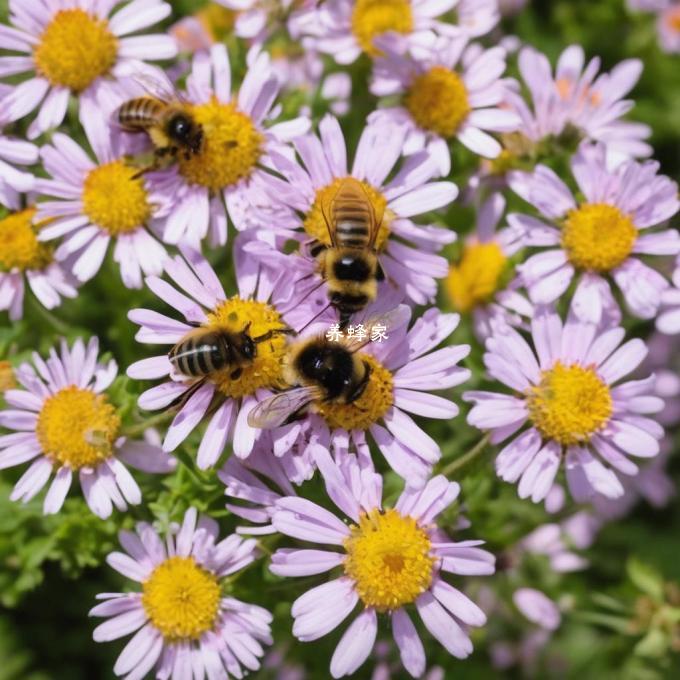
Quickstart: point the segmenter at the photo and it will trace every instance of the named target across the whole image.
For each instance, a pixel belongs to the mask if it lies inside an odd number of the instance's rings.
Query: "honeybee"
[[[198,327],[190,331],[170,350],[168,357],[174,368],[180,373],[190,378],[199,380],[189,388],[191,394],[208,378],[217,372],[229,370],[229,376],[233,381],[240,377],[244,369],[252,363],[257,355],[257,345],[270,339],[278,334],[287,334],[292,332],[289,328],[273,329],[259,336],[253,337],[249,334],[249,322],[241,332],[234,332]]]
[[[375,243],[383,218],[383,214],[378,215],[365,189],[359,180],[349,177],[343,180],[334,196],[320,207],[327,227],[331,245],[327,246],[319,241],[312,242],[309,253],[316,259],[319,272],[327,284],[330,304],[339,312],[340,327],[344,329],[348,323],[352,314],[362,310],[377,297],[378,282],[384,280],[385,276],[378,259]]]
[[[324,334],[298,341],[289,348],[288,361],[285,371],[287,383],[297,386],[270,397],[259,403],[248,415],[248,422],[251,427],[270,429],[284,425],[311,403],[316,401],[344,405],[355,403],[364,393],[371,377],[372,367],[358,352],[368,343],[345,338],[330,341]],[[382,324],[387,328],[392,321],[396,325],[401,323],[407,308],[402,306],[378,318],[372,319],[367,325],[369,338],[372,327]]]
[[[176,161],[180,153],[187,159],[201,151],[204,140],[204,132],[201,124],[195,121],[189,105],[180,93],[176,92],[169,82],[165,84],[138,73],[135,78],[150,94],[128,100],[117,109],[115,117],[118,124],[123,130],[134,133],[139,132],[146,132],[155,148],[153,165],[143,171],[162,169]]]

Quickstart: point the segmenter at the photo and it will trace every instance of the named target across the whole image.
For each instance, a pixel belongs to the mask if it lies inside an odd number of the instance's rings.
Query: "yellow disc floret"
[[[36,434],[44,453],[55,462],[75,470],[85,467],[94,467],[111,456],[120,428],[120,419],[114,406],[109,403],[106,395],[98,395],[87,389],[69,386],[46,399],[38,416]]]
[[[236,398],[254,394],[258,389],[272,389],[284,387],[283,369],[286,352],[286,340],[284,334],[276,333],[269,339],[256,344],[256,355],[251,364],[243,365],[239,377],[233,378],[234,367],[228,367],[212,374],[210,378],[225,396]],[[268,304],[253,300],[244,300],[234,297],[219,305],[208,317],[205,327],[214,330],[222,330],[228,333],[239,333],[247,329],[248,336],[255,339],[272,331],[284,329],[285,325],[279,313]]]
[[[428,71],[416,77],[405,96],[404,103],[415,123],[421,128],[445,138],[451,137],[456,134],[467,117],[471,110],[467,89],[461,77],[456,73],[442,66],[435,66]]]
[[[351,20],[352,31],[362,50],[369,55],[374,57],[379,55],[380,51],[372,44],[375,38],[387,32],[394,32],[402,34],[409,34],[413,29],[413,15],[411,5],[408,0],[356,0]]]
[[[41,270],[48,266],[53,260],[51,247],[38,241],[37,234],[40,225],[33,224],[36,208],[30,208],[19,212],[11,214],[0,221],[0,271],[9,271],[17,269],[21,271],[30,270]]]
[[[554,440],[564,445],[572,445],[589,441],[592,436],[605,426],[613,412],[613,403],[609,388],[592,368],[574,364],[567,366],[558,361],[552,368],[543,372],[539,384],[531,388],[527,395],[527,401],[529,416],[534,425],[545,438]]]
[[[179,161],[180,172],[189,183],[204,186],[215,192],[233,185],[250,176],[261,156],[264,137],[256,128],[250,117],[237,109],[233,104],[223,104],[213,98],[209,103],[192,106],[193,119],[203,127],[204,138],[201,151],[186,158],[181,154]]]
[[[382,612],[396,609],[415,600],[431,586],[435,559],[430,555],[431,543],[428,535],[412,517],[402,516],[395,508],[383,512],[375,509],[361,516],[359,524],[351,527],[351,536],[344,541],[347,557],[344,563],[345,573],[355,581],[357,593],[366,607],[373,607]]]
[[[82,196],[83,210],[92,222],[106,230],[113,237],[136,230],[146,223],[151,218],[153,210],[142,178],[135,176],[139,171],[120,159],[95,168],[89,172],[84,182]]]
[[[323,402],[316,403],[314,408],[326,421],[330,428],[339,428],[347,430],[366,430],[379,420],[389,409],[392,405],[394,400],[394,386],[392,373],[379,363],[373,356],[366,354],[358,354],[359,359],[367,363],[370,367],[371,371],[368,383],[362,395],[356,400],[350,404],[342,404]]]
[[[142,604],[151,623],[164,637],[166,641],[175,642],[198,639],[205,633],[213,629],[219,612],[220,600],[220,589],[216,578],[213,574],[198,566],[192,557],[182,557],[177,556],[167,559],[155,568],[148,579],[143,584]]]
[[[314,201],[305,218],[303,225],[306,232],[314,239],[328,246],[331,246],[331,238],[324,214],[330,219],[330,209],[331,203],[346,178],[336,178],[332,183],[317,190]],[[387,200],[383,194],[364,181],[360,181],[372,205],[376,218],[381,223],[375,241],[375,247],[379,252],[383,249],[388,239],[390,232],[390,224],[395,215],[387,207]]]
[[[34,58],[37,72],[48,80],[51,85],[66,87],[75,92],[81,92],[91,85],[95,79],[108,73],[115,64],[118,50],[118,43],[107,22],[79,8],[58,11],[43,32],[34,51]]]
[[[498,243],[494,241],[484,243],[474,242],[466,245],[460,263],[451,266],[446,284],[449,295],[455,308],[459,311],[465,313],[470,311],[476,307],[490,302],[502,283],[502,276],[506,269],[507,259]]]
[[[617,267],[625,261],[631,253],[637,237],[637,230],[631,218],[616,207],[608,204],[584,204],[568,213],[562,228],[562,244],[572,265],[580,269],[601,272],[607,272]]]
[[[0,393],[16,387],[17,383],[12,365],[9,361],[0,361]]]
[[[195,15],[198,20],[210,36],[216,42],[223,42],[232,34],[237,15],[235,11],[214,3],[211,3],[197,11]]]

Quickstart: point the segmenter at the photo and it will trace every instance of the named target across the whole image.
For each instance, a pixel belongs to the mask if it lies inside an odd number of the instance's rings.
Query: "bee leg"
[[[318,241],[312,241],[310,245],[308,251],[311,257],[316,258],[322,252],[327,249],[326,245]]]
[[[383,269],[380,263],[378,262],[376,273],[376,279],[379,281],[384,281],[386,277]]]
[[[239,368],[235,369],[230,375],[231,380],[236,380],[242,375],[243,371],[243,369],[239,367]]]
[[[168,409],[176,408],[180,411],[187,402],[198,390],[205,383],[206,379],[205,376],[187,388],[187,390],[180,395],[168,405]]]
[[[348,403],[353,403],[361,397],[365,391],[365,390],[368,385],[372,371],[371,367],[368,363],[364,361],[365,374],[352,392],[348,397]]]

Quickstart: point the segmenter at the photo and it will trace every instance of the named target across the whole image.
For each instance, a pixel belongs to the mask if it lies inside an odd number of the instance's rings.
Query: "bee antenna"
[[[332,306],[330,302],[324,307],[316,314],[301,328],[296,330],[295,333],[299,335],[303,331],[308,327],[319,317]]]

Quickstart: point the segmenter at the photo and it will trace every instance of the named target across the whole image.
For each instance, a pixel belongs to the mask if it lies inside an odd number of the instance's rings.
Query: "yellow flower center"
[[[74,470],[84,467],[94,467],[111,456],[119,431],[121,422],[114,406],[109,403],[106,396],[97,394],[87,389],[70,386],[60,390],[52,396],[46,399],[38,416],[36,434],[44,453],[56,463],[67,466]]]
[[[447,290],[455,308],[461,312],[466,313],[478,306],[490,302],[494,295],[500,288],[502,281],[502,277],[506,270],[507,260],[498,242],[493,241],[486,243],[475,242],[466,245],[460,263],[451,266],[447,280]]]
[[[213,629],[219,612],[220,600],[220,587],[214,575],[197,565],[192,557],[181,557],[175,556],[167,559],[155,568],[151,575],[143,584],[142,604],[153,626],[169,641],[174,642],[199,639],[201,635]]]
[[[232,33],[236,18],[236,12],[227,8],[214,3],[211,3],[198,11],[195,15],[203,27],[215,42],[222,42]]]
[[[455,135],[471,111],[467,89],[461,77],[456,73],[442,66],[435,66],[428,71],[416,77],[405,96],[404,103],[411,116],[417,125],[424,130],[433,132],[442,137],[447,138]]]
[[[412,602],[431,586],[435,559],[430,555],[431,543],[427,534],[412,517],[402,516],[396,509],[390,509],[382,513],[375,508],[368,514],[362,514],[358,525],[351,526],[351,535],[345,540],[346,559],[344,565],[345,573],[354,580],[358,594],[366,607],[373,607],[382,612],[395,609]]]
[[[232,104],[223,104],[213,98],[209,103],[192,106],[193,117],[203,128],[204,138],[201,151],[186,158],[180,155],[179,164],[180,171],[189,184],[198,184],[216,192],[237,183],[241,180],[249,177],[262,154],[263,136],[256,128],[250,117],[240,111]]]
[[[139,170],[128,165],[122,160],[116,160],[91,170],[84,181],[82,197],[84,212],[93,223],[103,228],[113,237],[136,230],[147,222],[152,216],[152,207],[142,178],[135,176]]]
[[[527,395],[527,404],[531,421],[545,438],[554,440],[564,445],[570,445],[586,442],[607,423],[613,411],[612,398],[608,387],[591,367],[586,368],[576,364],[566,366],[558,361],[552,368],[543,372],[540,383],[530,389]]]
[[[351,21],[352,31],[357,41],[364,52],[373,57],[380,55],[380,51],[373,44],[373,39],[389,31],[408,35],[413,29],[413,15],[409,0],[357,0],[352,15]]]
[[[211,375],[211,379],[222,393],[229,397],[238,398],[253,394],[259,389],[275,389],[284,387],[283,366],[287,346],[285,335],[276,332],[270,339],[256,343],[256,355],[253,361],[239,367],[229,366]],[[240,333],[248,327],[248,334],[253,340],[271,331],[284,329],[285,325],[277,311],[267,304],[253,300],[242,300],[236,296],[222,303],[209,315],[205,327],[214,330],[222,330],[228,333]],[[233,377],[236,367],[241,369],[240,375]]]
[[[77,93],[85,90],[95,79],[108,73],[115,64],[118,50],[118,41],[109,28],[108,22],[80,9],[68,9],[57,12],[45,29],[34,52],[34,56],[37,72],[48,80],[54,86],[64,86]]]
[[[303,225],[306,232],[313,238],[327,246],[331,245],[329,229],[323,214],[322,206],[325,206],[326,214],[328,215],[330,203],[333,199],[346,178],[336,178],[332,183],[317,190],[314,201],[305,218]],[[382,215],[382,221],[375,242],[376,250],[381,251],[387,242],[390,232],[390,224],[395,215],[387,208],[387,200],[382,193],[364,181],[360,181],[372,205],[377,219]]]
[[[16,269],[21,271],[30,270],[41,270],[47,267],[53,260],[51,246],[45,244],[38,241],[37,234],[41,225],[34,225],[33,221],[36,211],[34,207],[9,215],[0,221],[0,271],[9,271]]]
[[[0,361],[0,393],[10,389],[16,388],[17,384],[12,366],[9,361]]]
[[[577,268],[602,272],[610,271],[624,262],[631,253],[637,237],[637,230],[631,218],[614,206],[606,204],[584,204],[568,213],[562,228],[562,245],[566,252],[570,262]]]
[[[373,357],[367,354],[360,354],[360,358],[370,366],[371,372],[368,383],[362,395],[351,404],[342,404],[319,402],[315,403],[315,411],[323,417],[331,428],[339,428],[347,430],[365,430],[378,421],[391,407],[394,399],[392,374]]]

